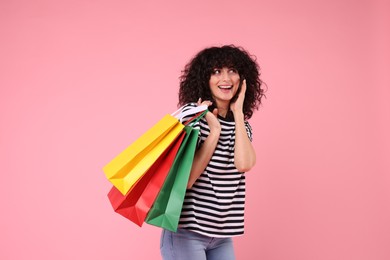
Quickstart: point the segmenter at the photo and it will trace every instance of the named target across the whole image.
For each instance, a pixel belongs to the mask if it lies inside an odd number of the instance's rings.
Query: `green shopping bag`
[[[156,199],[145,220],[146,223],[167,229],[176,232],[177,230],[188,182],[189,177],[193,161],[198,139],[199,130],[189,126],[185,126],[184,130],[186,133],[185,137],[181,145],[166,179]]]

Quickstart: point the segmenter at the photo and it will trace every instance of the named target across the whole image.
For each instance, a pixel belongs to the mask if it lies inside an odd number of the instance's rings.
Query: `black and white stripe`
[[[220,138],[214,153],[208,165],[205,170],[194,184],[192,188],[187,190],[179,224],[179,228],[183,228],[197,232],[210,237],[230,237],[244,234],[244,217],[245,195],[245,174],[236,170],[234,163],[235,127],[235,122],[226,120],[219,117],[221,128]],[[203,118],[193,126],[200,129],[199,146],[203,143],[209,134],[210,130],[205,119]],[[252,141],[252,131],[248,122],[245,123],[248,136]],[[190,106],[194,106],[197,104],[189,104],[187,110]]]

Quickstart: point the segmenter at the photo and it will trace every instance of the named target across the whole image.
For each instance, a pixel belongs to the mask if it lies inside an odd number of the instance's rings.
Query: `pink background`
[[[0,259],[159,259],[159,229],[148,225],[139,228],[113,211],[106,196],[111,186],[101,170],[106,163],[164,115],[176,109],[179,75],[185,63],[199,50],[207,46],[233,43],[244,47],[257,57],[262,69],[262,77],[269,87],[264,105],[251,120],[258,159],[257,165],[247,176],[246,235],[235,239],[237,259],[286,260],[390,260],[390,138],[390,88],[390,1],[353,0],[313,1],[305,0],[241,1],[84,1],[21,1],[1,0],[0,5],[0,156],[2,176],[0,184]]]

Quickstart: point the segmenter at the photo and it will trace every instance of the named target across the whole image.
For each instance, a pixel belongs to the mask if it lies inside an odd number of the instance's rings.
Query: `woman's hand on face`
[[[242,83],[241,89],[235,102],[234,102],[230,104],[230,108],[234,115],[237,112],[243,112],[243,106],[245,97],[246,87],[246,80],[244,79]]]
[[[210,131],[216,131],[219,135],[221,128],[221,127],[220,123],[217,118],[218,114],[218,110],[216,107],[212,112],[210,111],[207,112],[205,116],[207,122],[210,129]],[[200,97],[197,103],[199,105],[207,105],[207,107],[211,106],[212,104],[212,102],[208,100],[202,101],[202,100]]]

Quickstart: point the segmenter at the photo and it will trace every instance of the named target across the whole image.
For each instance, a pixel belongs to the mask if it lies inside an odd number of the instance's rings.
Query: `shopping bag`
[[[183,130],[184,126],[181,122],[183,118],[191,114],[195,114],[206,110],[208,106],[202,105],[203,106],[194,107],[184,112],[182,110],[184,106],[172,114],[165,116],[151,128],[106,165],[103,170],[108,180],[124,195],[128,192],[131,188],[146,172]]]
[[[110,202],[114,209],[114,211],[140,226],[142,226],[148,212],[157,196],[172,165],[181,144],[184,138],[185,132],[182,132],[179,136],[165,152],[157,160],[138,182],[133,187],[125,196],[116,187],[112,187],[108,195]]]
[[[167,229],[176,232],[187,187],[189,177],[193,161],[198,138],[199,130],[189,126],[185,126],[186,135],[177,154],[174,162],[162,187],[156,199],[145,220],[146,223]]]

